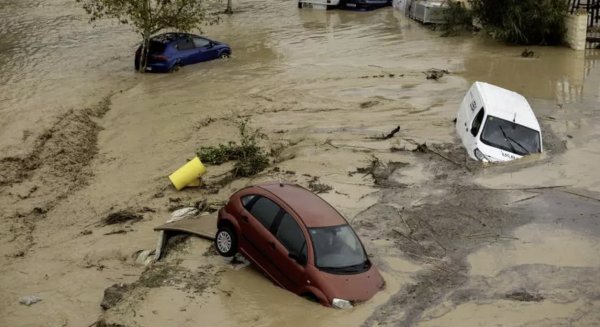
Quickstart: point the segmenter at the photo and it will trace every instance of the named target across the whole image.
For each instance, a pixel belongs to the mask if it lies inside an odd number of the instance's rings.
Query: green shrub
[[[259,140],[267,137],[259,129],[255,129],[248,126],[249,118],[236,120],[236,122],[239,132],[240,144],[231,141],[226,144],[219,144],[218,146],[202,147],[198,150],[198,155],[202,162],[211,165],[219,165],[228,161],[235,160],[233,175],[239,177],[247,177],[255,175],[268,167],[269,161],[265,150],[259,144]]]
[[[219,165],[228,161],[237,159],[237,153],[236,153],[238,146],[233,142],[229,142],[227,145],[221,144],[217,146],[205,147],[201,147],[198,152],[198,156],[200,157],[202,162],[211,165]]]
[[[568,5],[567,0],[471,0],[474,14],[483,26],[493,37],[517,44],[532,44],[549,45],[561,43],[566,31],[564,19],[568,11]]]
[[[441,27],[444,32],[442,36],[451,36],[459,34],[459,32],[466,30],[473,30],[473,16],[472,11],[466,8],[463,3],[449,0],[447,3],[447,7],[444,8],[443,13],[443,17],[446,23],[441,26]]]

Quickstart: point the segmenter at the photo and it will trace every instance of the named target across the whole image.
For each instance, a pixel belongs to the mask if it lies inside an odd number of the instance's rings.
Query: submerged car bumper
[[[477,146],[473,151],[473,153],[468,153],[472,159],[488,162],[503,162],[510,161],[522,158],[522,156],[517,154],[513,153],[500,149],[494,147],[488,146],[478,141]]]
[[[320,285],[326,294],[332,306],[339,308],[349,308],[348,304],[353,305],[357,303],[368,301],[370,299],[385,286],[385,282],[382,277],[377,268],[373,265],[365,272],[354,274],[334,274],[321,272],[322,279]],[[335,304],[333,300],[337,300]]]
[[[156,63],[148,64],[146,68],[144,69],[148,72],[167,72],[170,70],[171,66],[170,64],[165,62],[166,63]]]

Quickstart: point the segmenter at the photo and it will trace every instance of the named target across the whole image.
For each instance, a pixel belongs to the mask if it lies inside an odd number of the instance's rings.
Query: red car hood
[[[335,298],[357,302],[361,302],[369,300],[371,298],[384,287],[384,281],[377,268],[373,265],[368,271],[362,273],[345,275],[339,274],[334,274],[322,272],[322,278],[323,284],[327,286],[328,291],[326,296],[330,297],[330,301]]]

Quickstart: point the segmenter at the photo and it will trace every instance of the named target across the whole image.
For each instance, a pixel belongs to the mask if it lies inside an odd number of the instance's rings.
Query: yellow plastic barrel
[[[168,177],[174,186],[178,191],[182,189],[187,186],[199,186],[199,178],[206,173],[206,169],[198,157],[195,157],[177,170]]]

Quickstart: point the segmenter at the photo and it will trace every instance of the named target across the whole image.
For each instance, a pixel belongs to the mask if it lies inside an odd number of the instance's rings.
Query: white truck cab
[[[458,112],[456,122],[456,130],[470,157],[476,160],[491,162],[499,162],[517,159],[530,154],[542,152],[542,137],[539,124],[527,100],[520,94],[483,82],[475,82],[464,97]]]

